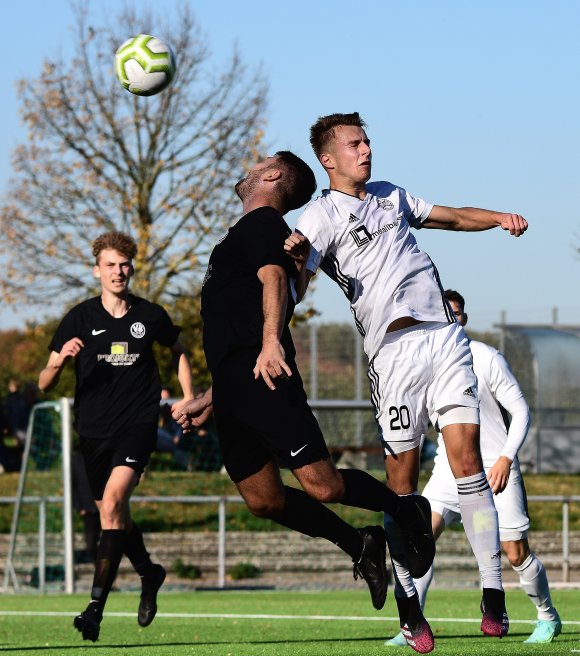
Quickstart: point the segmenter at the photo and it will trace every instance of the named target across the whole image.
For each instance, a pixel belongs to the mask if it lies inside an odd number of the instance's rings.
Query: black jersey
[[[281,343],[288,359],[296,356],[288,325],[294,309],[294,303],[290,288],[290,278],[296,276],[296,270],[293,262],[283,249],[284,241],[292,232],[279,212],[270,207],[260,207],[243,216],[216,245],[212,252],[202,289],[201,313],[204,321],[203,337],[205,354],[210,371],[214,372],[218,364],[229,354],[244,349],[255,349],[257,354],[261,351],[263,332],[263,286],[257,276],[258,270],[267,265],[278,265],[284,268],[288,276],[288,303]]]
[[[174,345],[181,329],[173,324],[166,311],[160,306],[130,294],[130,308],[122,318],[114,318],[104,309],[100,297],[92,298],[72,308],[64,317],[49,345],[51,351],[60,352],[65,343],[74,337],[80,338],[85,345],[75,359],[76,384],[75,393],[75,427],[81,436],[102,439],[122,433],[128,425],[137,423],[156,422],[158,417],[161,386],[158,369],[153,354],[152,348],[155,341],[169,347]]]

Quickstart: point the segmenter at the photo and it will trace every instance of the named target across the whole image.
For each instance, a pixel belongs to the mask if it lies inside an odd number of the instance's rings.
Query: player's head
[[[235,189],[237,194],[244,203],[253,197],[258,195],[269,198],[271,204],[275,204],[283,213],[299,208],[310,200],[316,188],[316,182],[314,174],[311,169],[305,162],[290,151],[278,151],[274,156],[268,157],[257,165],[242,179],[237,183]]]
[[[93,275],[100,280],[102,289],[113,294],[122,294],[127,291],[130,279],[134,272],[132,261],[137,253],[137,245],[134,239],[125,233],[116,231],[110,231],[99,236],[93,243],[93,254],[95,258],[95,264],[93,268]]]
[[[463,327],[467,324],[468,316],[465,312],[465,299],[460,293],[454,290],[446,290],[444,294],[455,315],[457,320]]]
[[[315,154],[329,175],[331,181],[342,178],[355,183],[366,182],[370,178],[371,172],[372,154],[369,140],[365,131],[366,125],[357,111],[349,114],[338,113],[320,117],[310,130],[310,141]]]
[[[98,265],[102,251],[107,250],[114,250],[120,253],[130,260],[134,259],[137,253],[137,245],[134,239],[127,234],[119,231],[110,231],[99,236],[93,243],[93,247],[92,251],[95,258],[95,264]]]

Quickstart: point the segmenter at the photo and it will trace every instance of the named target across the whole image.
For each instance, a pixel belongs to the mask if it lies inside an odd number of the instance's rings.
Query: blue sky
[[[367,122],[373,149],[373,179],[386,179],[433,203],[457,206],[467,205],[520,213],[530,221],[529,233],[517,240],[498,230],[473,235],[428,231],[416,233],[420,245],[436,262],[444,285],[458,289],[466,298],[472,329],[489,329],[505,310],[510,322],[549,322],[556,306],[560,323],[580,323],[580,260],[574,254],[574,245],[580,246],[580,212],[578,208],[580,161],[580,39],[580,3],[575,0],[408,1],[370,0],[360,5],[342,0],[278,3],[190,0],[206,36],[217,68],[236,42],[246,63],[261,66],[271,83],[267,135],[272,150],[291,149],[307,160],[316,172],[320,189],[327,182],[308,145],[308,128],[318,116],[337,111],[359,111]],[[10,151],[25,138],[18,114],[14,80],[39,74],[43,58],[65,51],[71,42],[72,12],[68,0],[23,0],[2,6],[3,42],[8,59],[0,69],[1,102],[0,107],[0,192],[10,174]],[[314,297],[321,321],[350,320],[349,308],[341,293],[321,276]],[[105,0],[92,2],[97,16],[114,15],[116,3]],[[0,328],[19,326],[20,318],[4,308]],[[178,5],[174,0],[163,0],[164,12]],[[157,34],[170,43],[172,35]]]

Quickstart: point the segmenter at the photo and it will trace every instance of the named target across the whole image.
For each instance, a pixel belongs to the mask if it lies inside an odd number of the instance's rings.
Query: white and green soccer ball
[[[127,40],[120,46],[115,55],[115,73],[120,83],[127,91],[140,96],[150,96],[158,93],[167,87],[171,82],[174,76],[176,68],[174,55],[170,47],[159,39],[150,35],[140,34]]]

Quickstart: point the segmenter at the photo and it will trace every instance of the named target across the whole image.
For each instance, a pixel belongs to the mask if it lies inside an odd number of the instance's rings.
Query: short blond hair
[[[134,259],[137,253],[137,245],[134,239],[129,235],[123,232],[117,231],[110,231],[99,236],[93,243],[92,253],[98,265],[100,253],[105,249],[115,250],[122,254],[130,260]]]

